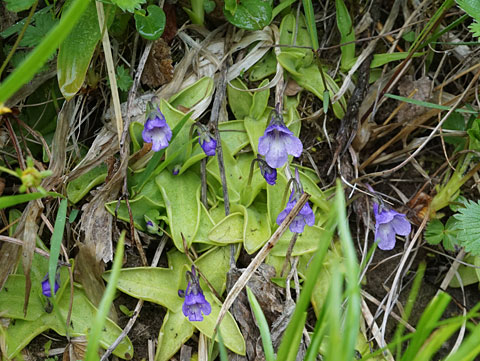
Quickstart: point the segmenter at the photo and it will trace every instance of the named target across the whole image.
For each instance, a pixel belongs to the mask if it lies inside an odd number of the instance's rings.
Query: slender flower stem
[[[294,247],[298,238],[299,235],[300,234],[295,232],[292,237],[290,241],[289,246],[286,253],[285,260],[283,264],[280,276],[281,278],[285,274],[287,267],[290,262],[290,260],[293,250]],[[285,286],[288,287],[288,286],[289,285]]]
[[[200,164],[201,182],[201,201],[205,207],[207,210],[208,208],[207,195],[207,181],[206,166],[206,162],[208,157],[206,157],[201,160]]]
[[[247,183],[247,187],[251,186],[252,179],[253,177],[254,167],[256,162],[258,162],[258,159],[256,158],[254,159],[253,159],[250,166],[250,170],[248,179]]]

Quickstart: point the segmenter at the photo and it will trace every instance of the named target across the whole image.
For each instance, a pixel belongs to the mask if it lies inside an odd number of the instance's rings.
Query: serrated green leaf
[[[470,32],[472,32],[472,35],[476,37],[480,37],[480,23],[474,22],[469,27]]]
[[[480,3],[476,0],[456,0],[457,3],[459,7],[467,13],[467,14],[475,19],[480,22]]]
[[[18,12],[23,11],[28,9],[34,4],[36,0],[4,0],[6,4],[7,10],[14,12]]]
[[[457,227],[459,231],[458,234],[458,243],[465,248],[466,251],[476,256],[480,255],[480,201],[476,202],[470,201],[464,202],[465,208],[459,208],[459,214],[453,216],[458,220]]]
[[[116,67],[116,75],[117,85],[120,90],[124,91],[128,91],[133,83],[133,80],[128,71],[123,65],[121,65]]]
[[[116,5],[124,11],[132,12],[133,13],[135,9],[140,9],[142,4],[146,3],[146,0],[112,0],[112,3]]]
[[[26,30],[24,36],[20,42],[20,46],[32,47],[38,45],[43,39],[50,30],[57,22],[50,13],[44,13],[37,16],[35,21],[35,25],[29,25]]]

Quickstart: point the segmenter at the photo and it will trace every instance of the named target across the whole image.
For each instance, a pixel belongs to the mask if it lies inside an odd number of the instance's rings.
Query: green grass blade
[[[318,316],[313,334],[312,333],[311,341],[306,353],[304,361],[314,361],[317,359],[318,351],[320,348],[321,343],[324,337],[327,323],[326,322],[326,307],[322,307]],[[327,299],[330,297],[327,295]]]
[[[319,46],[318,36],[316,26],[313,5],[311,0],[302,0],[304,10],[305,14],[305,19],[309,35],[310,35],[311,40],[313,48],[314,51],[318,50]]]
[[[336,8],[336,12],[337,26],[340,32],[341,36],[341,66],[343,70],[347,70],[354,63],[355,55],[355,35],[352,21],[350,15],[346,6],[343,0],[335,0]]]
[[[297,335],[301,336],[304,325],[306,311],[309,306],[312,293],[318,276],[322,268],[324,258],[331,242],[337,219],[336,212],[332,210],[325,226],[325,231],[319,240],[319,247],[312,258],[310,265],[306,273],[305,281],[297,304],[291,320],[285,332],[277,354],[277,361],[294,361],[297,354],[300,339]]]
[[[248,299],[252,310],[255,316],[256,322],[259,328],[262,340],[263,349],[265,356],[266,361],[274,361],[275,359],[274,351],[271,338],[269,327],[267,321],[261,308],[255,296],[249,287],[246,287]]]
[[[346,278],[346,292],[347,302],[345,316],[345,324],[343,328],[343,336],[341,352],[344,358],[337,358],[340,360],[352,360],[355,354],[355,350],[360,324],[361,302],[359,279],[359,267],[356,255],[356,251],[349,229],[344,196],[340,181],[337,179],[337,186],[335,203],[336,209],[336,216],[338,220],[338,233],[340,238],[344,259],[344,263]]]
[[[459,348],[454,354],[449,356],[445,361],[467,361],[474,360],[480,353],[480,344],[478,340],[480,339],[480,325],[476,325],[471,331],[468,338],[464,339],[461,346]]]
[[[62,197],[63,196],[55,192],[49,192],[45,193],[37,192],[33,192],[35,193],[21,194],[17,195],[5,196],[0,197],[0,210],[33,200],[41,198],[48,196],[56,197],[58,196]]]
[[[51,290],[54,290],[55,279],[58,261],[64,230],[66,219],[66,215],[68,202],[66,199],[62,199],[58,211],[50,244],[50,253],[48,271],[49,269],[49,281]]]
[[[403,319],[406,323],[409,318],[419,291],[420,289],[426,266],[426,262],[421,262],[418,267],[416,275],[412,285],[411,289],[404,311]],[[394,335],[393,339],[397,341],[397,359],[400,359],[401,345],[400,340],[403,334],[405,327],[403,323],[399,323]]]
[[[85,361],[95,361],[99,359],[98,355],[98,351],[100,336],[102,332],[116,291],[116,287],[119,277],[123,259],[124,247],[124,243],[126,231],[122,231],[122,232],[118,242],[113,263],[112,270],[109,276],[109,280],[105,291],[99,305],[98,310],[91,329],[88,339],[87,351],[86,352]]]
[[[70,7],[66,11],[65,15],[61,19],[57,25],[51,29],[45,38],[13,72],[0,86],[0,105],[4,103],[18,90],[25,84],[30,81],[68,35],[76,24],[87,7],[89,0],[74,0]]]
[[[342,344],[345,345],[345,340],[342,334],[342,317],[341,313],[342,309],[342,299],[343,277],[342,272],[338,271],[332,273],[331,281],[327,299],[325,305],[327,317],[326,321],[328,329],[328,342],[326,342],[326,354],[324,360],[327,361],[351,360],[343,358],[345,347],[339,350],[338,345]],[[340,269],[339,264],[332,266],[332,269]]]
[[[450,300],[450,296],[445,293],[441,293],[431,301],[423,313],[417,326],[416,331],[413,336],[406,351],[402,356],[401,361],[407,361],[414,360],[416,356],[424,344],[425,341],[431,336],[432,332],[437,325],[440,318],[443,314]]]
[[[223,361],[228,361],[228,355],[227,350],[224,344],[221,334],[220,330],[218,330],[218,338],[219,352],[220,360]],[[213,345],[213,342],[212,343]]]
[[[429,108],[431,108],[449,111],[452,107],[427,102],[409,98],[392,94],[391,94],[386,93],[385,96],[386,97],[412,104]],[[478,112],[474,110],[462,109],[455,109],[456,112],[462,113],[477,114]]]

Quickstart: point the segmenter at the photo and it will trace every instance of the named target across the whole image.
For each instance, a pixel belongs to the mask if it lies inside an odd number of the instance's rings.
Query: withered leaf
[[[164,39],[160,38],[154,42],[151,51],[144,68],[141,79],[142,83],[154,88],[156,88],[170,82],[173,77],[173,69],[170,48]]]

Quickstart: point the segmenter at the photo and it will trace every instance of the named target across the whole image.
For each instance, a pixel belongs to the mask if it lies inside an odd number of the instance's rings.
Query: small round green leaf
[[[163,34],[165,26],[166,21],[166,17],[164,11],[159,7],[154,5],[150,5],[147,9],[148,13],[149,14],[145,16],[140,13],[135,13],[134,15],[136,27],[141,36],[148,40],[155,40],[159,38]]]

